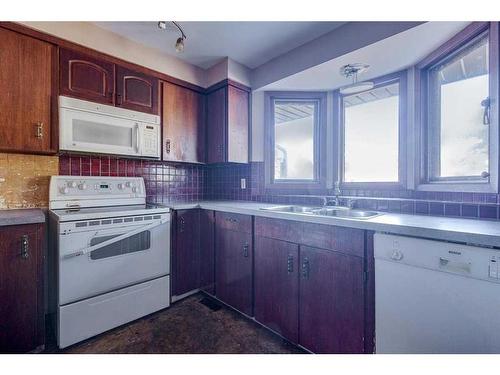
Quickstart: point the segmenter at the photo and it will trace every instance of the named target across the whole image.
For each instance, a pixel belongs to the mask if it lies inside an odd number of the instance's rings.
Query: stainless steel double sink
[[[295,205],[284,205],[282,206],[277,206],[262,208],[260,209],[267,211],[312,215],[334,217],[356,219],[369,219],[383,214],[376,211],[353,209],[341,206],[335,206],[315,207]]]

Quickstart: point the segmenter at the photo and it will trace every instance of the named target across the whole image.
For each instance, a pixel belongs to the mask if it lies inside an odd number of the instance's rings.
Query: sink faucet
[[[341,206],[340,201],[341,190],[340,189],[340,182],[336,181],[334,185],[334,198],[324,197],[324,206]],[[347,199],[345,207],[349,208],[350,209],[354,208],[356,201],[355,199]]]
[[[341,193],[340,186],[340,182],[338,181],[336,181],[334,185],[334,198],[324,197],[324,206],[340,206],[340,197]]]

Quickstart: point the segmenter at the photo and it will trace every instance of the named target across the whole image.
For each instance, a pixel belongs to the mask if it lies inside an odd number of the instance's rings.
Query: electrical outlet
[[[240,186],[242,190],[246,189],[246,178],[241,178],[240,181]]]

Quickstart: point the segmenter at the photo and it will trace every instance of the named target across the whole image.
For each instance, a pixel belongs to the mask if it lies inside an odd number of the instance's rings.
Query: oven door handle
[[[165,219],[157,222],[146,225],[129,232],[123,234],[100,243],[65,255],[62,257],[65,259],[76,257],[88,254],[103,247],[107,246],[144,231],[152,229],[156,227],[164,224],[169,221]]]

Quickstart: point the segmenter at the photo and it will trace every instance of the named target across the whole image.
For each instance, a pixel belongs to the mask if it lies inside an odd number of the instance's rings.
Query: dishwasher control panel
[[[374,240],[374,255],[377,260],[383,260],[396,263],[433,270],[500,283],[500,250],[469,245],[433,240],[410,237],[381,233],[376,233]]]

